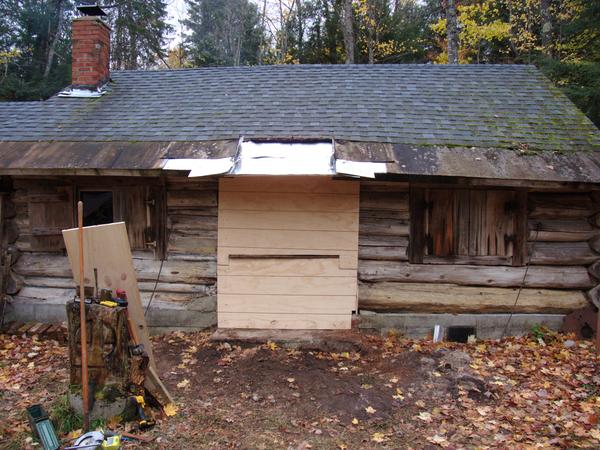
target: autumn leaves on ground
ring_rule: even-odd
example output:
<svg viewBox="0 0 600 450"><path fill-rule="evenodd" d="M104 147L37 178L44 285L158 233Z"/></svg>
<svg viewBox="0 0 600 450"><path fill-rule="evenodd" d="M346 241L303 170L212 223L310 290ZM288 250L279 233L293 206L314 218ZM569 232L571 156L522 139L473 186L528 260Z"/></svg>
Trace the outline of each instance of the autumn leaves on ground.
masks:
<svg viewBox="0 0 600 450"><path fill-rule="evenodd" d="M142 434L153 440L142 447L167 449L213 448L304 449L405 448L512 448L600 448L600 359L596 356L591 342L574 342L567 337L538 330L526 338L468 344L441 344L390 337L361 336L355 351L335 353L281 348L274 344L247 347L209 342L210 333L175 333L154 338L160 375L177 399L179 410L176 416L160 419L153 429ZM63 422L70 416L64 412L64 394L68 388L67 349L53 341L0 335L0 448L41 448L31 438L24 413L25 406L40 402ZM56 423L63 433L78 423ZM109 423L118 430L130 429L133 424L119 424ZM129 443L130 448L143 445Z"/></svg>

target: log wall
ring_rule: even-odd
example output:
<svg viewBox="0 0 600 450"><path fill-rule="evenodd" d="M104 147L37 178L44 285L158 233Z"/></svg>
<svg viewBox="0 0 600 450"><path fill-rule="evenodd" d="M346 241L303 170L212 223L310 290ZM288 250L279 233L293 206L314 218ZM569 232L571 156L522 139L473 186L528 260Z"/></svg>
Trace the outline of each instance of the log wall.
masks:
<svg viewBox="0 0 600 450"><path fill-rule="evenodd" d="M148 321L150 326L160 327L183 326L207 326L216 323L216 248L217 226L217 180L201 181L174 178L165 180L166 202L166 259L163 263L155 258L155 253L152 249L132 251L143 304L147 304L154 293ZM14 302L60 305L74 296L74 284L69 264L64 251L45 251L33 250L31 244L32 240L29 209L31 193L36 191L40 180L24 178L13 180L14 189L10 198L15 208L16 239L15 246L19 253L19 259L13 267L13 273L22 285L14 297Z"/></svg>
<svg viewBox="0 0 600 450"><path fill-rule="evenodd" d="M527 253L525 260L530 266L495 265L489 262L470 263L466 260L445 262L440 258L433 264L409 264L407 251L410 224L409 203L409 187L407 183L387 183L363 181L361 185L359 251L359 308L374 311L453 313L499 313L513 311L519 313L567 313L587 305L586 293L598 283L600 272L600 224L597 219L600 206L593 192L563 192L533 191L527 193L528 212ZM598 288L587 295L591 297L600 295ZM516 306L515 301L521 284L523 288Z"/></svg>

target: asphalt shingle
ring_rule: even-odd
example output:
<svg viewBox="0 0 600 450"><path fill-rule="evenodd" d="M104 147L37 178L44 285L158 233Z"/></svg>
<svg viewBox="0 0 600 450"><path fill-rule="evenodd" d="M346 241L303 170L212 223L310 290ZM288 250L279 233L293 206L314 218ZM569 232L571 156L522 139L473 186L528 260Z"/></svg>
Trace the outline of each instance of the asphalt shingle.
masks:
<svg viewBox="0 0 600 450"><path fill-rule="evenodd" d="M248 138L318 137L360 141L423 145L482 146L505 148L526 144L535 149L554 150L600 150L600 131L556 88L535 67L516 65L330 65L293 65L228 68L207 68L171 71L113 71L109 94L97 99L81 99L54 97L44 102L0 103L0 141L194 141Z"/></svg>

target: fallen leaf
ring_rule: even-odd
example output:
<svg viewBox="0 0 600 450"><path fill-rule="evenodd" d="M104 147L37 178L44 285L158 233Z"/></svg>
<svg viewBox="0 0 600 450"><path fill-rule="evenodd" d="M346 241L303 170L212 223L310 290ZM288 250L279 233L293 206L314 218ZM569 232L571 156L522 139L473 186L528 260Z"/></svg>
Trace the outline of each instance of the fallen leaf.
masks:
<svg viewBox="0 0 600 450"><path fill-rule="evenodd" d="M352 424L354 425L358 425L359 424L359 420L357 418L353 418L352 420Z"/></svg>
<svg viewBox="0 0 600 450"><path fill-rule="evenodd" d="M374 414L376 411L377 410L370 406L369 406L365 408L365 411L369 414Z"/></svg>
<svg viewBox="0 0 600 450"><path fill-rule="evenodd" d="M385 441L386 439L385 435L383 433L377 432L371 436L371 441L378 443L381 443Z"/></svg>
<svg viewBox="0 0 600 450"><path fill-rule="evenodd" d="M178 412L178 406L173 403L168 403L168 404L164 406L163 410L166 416L169 417L175 416Z"/></svg>
<svg viewBox="0 0 600 450"><path fill-rule="evenodd" d="M178 383L177 386L179 388L184 388L188 386L190 382L189 379L184 379L184 380Z"/></svg>

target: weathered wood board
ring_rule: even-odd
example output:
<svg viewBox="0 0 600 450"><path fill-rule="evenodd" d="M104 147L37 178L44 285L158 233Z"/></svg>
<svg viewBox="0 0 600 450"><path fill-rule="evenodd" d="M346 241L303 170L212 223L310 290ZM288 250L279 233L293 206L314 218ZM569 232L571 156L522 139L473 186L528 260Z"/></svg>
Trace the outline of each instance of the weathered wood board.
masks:
<svg viewBox="0 0 600 450"><path fill-rule="evenodd" d="M359 182L335 180L325 177L242 177L221 179L218 204L219 218L217 271L218 275L218 326L224 328L342 329L350 327L352 311L357 309L358 224Z"/></svg>

